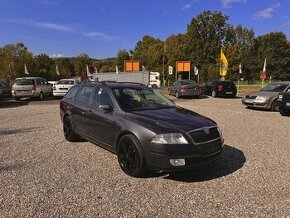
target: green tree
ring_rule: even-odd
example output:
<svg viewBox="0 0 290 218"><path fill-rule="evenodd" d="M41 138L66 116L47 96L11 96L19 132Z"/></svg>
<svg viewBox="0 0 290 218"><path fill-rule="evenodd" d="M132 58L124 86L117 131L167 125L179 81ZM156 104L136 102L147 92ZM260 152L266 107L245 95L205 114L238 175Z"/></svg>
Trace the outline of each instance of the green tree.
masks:
<svg viewBox="0 0 290 218"><path fill-rule="evenodd" d="M71 63L70 59L66 58L58 58L56 59L55 60L55 66L56 64L58 67L58 71L59 69L60 74L61 75L57 76L56 71L56 66L55 67L55 72L53 72L53 80L64 78L71 78L74 74L74 65Z"/></svg>
<svg viewBox="0 0 290 218"><path fill-rule="evenodd" d="M30 72L30 76L40 76L45 78L49 80L51 80L54 78L53 74L55 74L54 62L53 61L47 54L42 54L34 56L34 68L33 72Z"/></svg>
<svg viewBox="0 0 290 218"><path fill-rule="evenodd" d="M120 71L124 71L124 62L125 60L129 60L130 58L130 56L129 52L124 49L120 49L118 52L115 65L117 65Z"/></svg>
<svg viewBox="0 0 290 218"><path fill-rule="evenodd" d="M90 66L92 65L92 61L90 57L88 56L90 55L85 54L81 54L79 55L75 58L74 63L75 74L79 76L84 72L86 71L86 65Z"/></svg>

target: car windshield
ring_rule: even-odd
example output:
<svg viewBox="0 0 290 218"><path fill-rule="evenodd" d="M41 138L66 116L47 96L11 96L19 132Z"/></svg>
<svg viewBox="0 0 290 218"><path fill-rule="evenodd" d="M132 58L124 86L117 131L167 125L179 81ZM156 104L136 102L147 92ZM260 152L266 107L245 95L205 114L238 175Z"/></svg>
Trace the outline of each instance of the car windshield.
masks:
<svg viewBox="0 0 290 218"><path fill-rule="evenodd" d="M15 81L15 85L34 85L34 80L32 79L18 79Z"/></svg>
<svg viewBox="0 0 290 218"><path fill-rule="evenodd" d="M286 84L276 83L272 83L274 84L270 84L261 89L261 91L268 91L279 92L283 92L288 85Z"/></svg>
<svg viewBox="0 0 290 218"><path fill-rule="evenodd" d="M72 85L74 84L74 80L60 80L56 83L59 84Z"/></svg>
<svg viewBox="0 0 290 218"><path fill-rule="evenodd" d="M196 85L196 82L191 80L187 80L189 81L182 81L180 82L182 86L183 85Z"/></svg>
<svg viewBox="0 0 290 218"><path fill-rule="evenodd" d="M147 110L162 109L164 108L175 107L175 104L164 96L158 92L152 89L145 88L127 87L117 87L112 89L122 109L126 111Z"/></svg>

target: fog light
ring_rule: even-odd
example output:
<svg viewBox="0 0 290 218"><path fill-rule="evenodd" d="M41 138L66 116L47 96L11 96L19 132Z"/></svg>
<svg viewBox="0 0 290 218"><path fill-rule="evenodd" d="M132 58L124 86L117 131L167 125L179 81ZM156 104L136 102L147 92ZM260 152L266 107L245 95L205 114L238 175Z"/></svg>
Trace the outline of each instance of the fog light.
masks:
<svg viewBox="0 0 290 218"><path fill-rule="evenodd" d="M185 166L185 159L170 159L170 164L173 166Z"/></svg>

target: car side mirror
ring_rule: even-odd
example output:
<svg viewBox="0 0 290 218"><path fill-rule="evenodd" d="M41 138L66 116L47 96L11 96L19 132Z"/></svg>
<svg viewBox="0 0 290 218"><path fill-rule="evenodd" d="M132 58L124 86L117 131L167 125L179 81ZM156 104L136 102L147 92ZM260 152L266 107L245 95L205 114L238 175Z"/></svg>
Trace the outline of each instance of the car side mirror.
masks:
<svg viewBox="0 0 290 218"><path fill-rule="evenodd" d="M101 106L100 104L98 108L101 110L110 111L114 110L113 109L112 105L108 104L101 104Z"/></svg>

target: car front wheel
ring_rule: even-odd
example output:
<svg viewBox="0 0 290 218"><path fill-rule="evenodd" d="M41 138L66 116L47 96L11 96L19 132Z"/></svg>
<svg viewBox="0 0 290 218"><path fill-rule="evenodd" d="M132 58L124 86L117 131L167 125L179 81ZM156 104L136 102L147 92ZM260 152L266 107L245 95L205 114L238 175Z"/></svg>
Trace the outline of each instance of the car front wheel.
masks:
<svg viewBox="0 0 290 218"><path fill-rule="evenodd" d="M127 175L134 177L140 177L144 176L146 170L144 154L140 143L138 139L135 136L127 134L129 135L124 135L119 141L117 147L117 151L118 161L121 168Z"/></svg>
<svg viewBox="0 0 290 218"><path fill-rule="evenodd" d="M278 100L274 100L271 106L271 110L274 111L279 111L279 105Z"/></svg>

